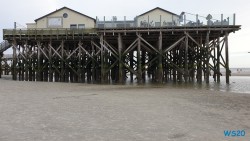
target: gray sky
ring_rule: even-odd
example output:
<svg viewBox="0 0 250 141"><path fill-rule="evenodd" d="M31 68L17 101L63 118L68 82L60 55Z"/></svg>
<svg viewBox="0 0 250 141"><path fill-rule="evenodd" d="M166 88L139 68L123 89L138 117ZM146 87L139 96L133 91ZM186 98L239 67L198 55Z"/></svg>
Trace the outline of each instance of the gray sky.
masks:
<svg viewBox="0 0 250 141"><path fill-rule="evenodd" d="M36 19L64 6L68 7L82 13L95 18L96 16L100 17L107 16L121 16L134 17L156 7L160 7L174 13L179 14L183 11L191 13L203 15L212 14L223 14L228 15L236 13L236 24L242 25L242 29L235 33L230 34L229 41L230 63L230 67L250 67L250 47L249 43L250 37L250 20L249 16L250 10L250 0L205 0L207 1L199 0L190 0L186 1L182 0L102 0L104 1L98 0L40 0L8 0L3 2L0 11L1 22L0 26L1 32L0 40L2 41L2 29L13 28L14 21L18 22L18 27L21 28L27 24L25 23L32 23ZM7 53L11 53L11 51L7 51Z"/></svg>

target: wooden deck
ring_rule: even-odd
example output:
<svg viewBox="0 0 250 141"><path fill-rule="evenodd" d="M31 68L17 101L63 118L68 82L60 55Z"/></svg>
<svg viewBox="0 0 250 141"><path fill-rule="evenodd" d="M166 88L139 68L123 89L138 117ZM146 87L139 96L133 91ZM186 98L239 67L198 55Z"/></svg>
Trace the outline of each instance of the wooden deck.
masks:
<svg viewBox="0 0 250 141"><path fill-rule="evenodd" d="M192 81L202 82L204 80L209 84L209 76L213 75L215 81L220 81L220 66L226 68L227 72L226 78L228 84L230 73L229 67L228 40L228 35L233 32L240 30L240 26L234 26L229 25L225 26L196 26L192 27L186 26L177 26L153 28L133 28L73 29L33 29L27 30L17 29L3 30L4 39L9 41L13 47L13 79L36 81L86 82L117 83L123 83L128 79L141 83L145 82L146 78L156 82L163 83L170 81L183 81L187 82ZM224 56L221 52L225 52Z"/></svg>

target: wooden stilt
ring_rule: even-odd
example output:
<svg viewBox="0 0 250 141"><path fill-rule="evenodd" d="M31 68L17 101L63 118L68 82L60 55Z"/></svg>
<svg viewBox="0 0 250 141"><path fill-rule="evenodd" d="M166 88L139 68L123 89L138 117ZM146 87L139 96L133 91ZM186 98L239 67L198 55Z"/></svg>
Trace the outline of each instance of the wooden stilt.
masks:
<svg viewBox="0 0 250 141"><path fill-rule="evenodd" d="M29 77L29 81L32 81L33 72L32 67L32 58L30 57L28 57L28 69ZM32 48L30 48L29 47L27 56L31 56L30 55L32 51Z"/></svg>
<svg viewBox="0 0 250 141"><path fill-rule="evenodd" d="M213 62L213 69L214 75L213 73L214 82L218 81L217 80L216 73L217 75L217 69L216 64L217 66L216 61L217 61L216 58L217 57L216 54L216 43L214 38L213 43L213 59L214 57Z"/></svg>
<svg viewBox="0 0 250 141"><path fill-rule="evenodd" d="M118 35L118 46L119 60L119 83L122 84L123 82L124 77L123 74L123 63L122 65L123 58L122 54L123 48L122 37L120 32Z"/></svg>
<svg viewBox="0 0 250 141"><path fill-rule="evenodd" d="M225 38L225 59L226 63L225 61L226 73L226 82L228 85L230 81L229 80L229 76L231 75L230 72L231 74L229 67L229 58L228 43L228 33L226 33Z"/></svg>
<svg viewBox="0 0 250 141"><path fill-rule="evenodd" d="M163 64L162 59L162 32L160 32L159 37L158 45L158 49L160 54L158 54L158 74L157 79L158 83L162 83L163 81L163 77L162 79L163 75L163 66L162 62Z"/></svg>
<svg viewBox="0 0 250 141"><path fill-rule="evenodd" d="M143 50L141 52L141 59L142 73L142 79L144 83L146 80L146 71L145 66L146 56L146 52L147 51Z"/></svg>
<svg viewBox="0 0 250 141"><path fill-rule="evenodd" d="M22 64L21 63L22 59L20 59L17 61L18 67L18 78L20 82L21 80L22 66L21 68ZM21 44L19 47L18 45L18 49L20 52L19 53L21 54L21 47L22 49Z"/></svg>
<svg viewBox="0 0 250 141"><path fill-rule="evenodd" d="M142 73L141 58L141 40L139 37L138 41L137 52L137 75L138 73L137 77L137 81L139 84L142 83Z"/></svg>
<svg viewBox="0 0 250 141"><path fill-rule="evenodd" d="M217 62L216 66L217 76L217 82L220 82L220 55L221 57L220 50L220 37L218 37L217 40Z"/></svg>
<svg viewBox="0 0 250 141"><path fill-rule="evenodd" d="M44 68L44 77L43 81L48 82L49 73L48 72L48 63L47 65L48 61L46 58L44 64L45 65Z"/></svg>
<svg viewBox="0 0 250 141"><path fill-rule="evenodd" d="M184 73L184 77L186 84L188 81L188 72L189 74L188 69L188 37L186 34L185 43L185 54L184 58L185 56L184 61L184 66L185 64Z"/></svg>
<svg viewBox="0 0 250 141"><path fill-rule="evenodd" d="M38 45L37 52L37 61L38 65L37 72L37 79L35 80L40 81L41 81L41 73L42 75L41 70L41 61L42 63L41 56L41 49L40 51L41 46L40 42L37 42L37 47Z"/></svg>
<svg viewBox="0 0 250 141"><path fill-rule="evenodd" d="M208 84L209 83L210 69L209 62L210 58L209 47L209 32L207 32L206 41L206 83Z"/></svg>
<svg viewBox="0 0 250 141"><path fill-rule="evenodd" d="M17 54L16 50L17 44L15 39L13 42L13 55L12 70L12 78L13 80L17 80L17 67L16 69L17 63Z"/></svg>
<svg viewBox="0 0 250 141"><path fill-rule="evenodd" d="M198 69L197 67L198 71L198 82L201 83L202 83L202 79L203 65L204 51L202 47L204 46L202 46L203 42L202 35L200 38L200 46L198 48L198 60L199 58L198 65Z"/></svg>
<svg viewBox="0 0 250 141"><path fill-rule="evenodd" d="M32 60L31 66L32 68L32 81L35 81L36 77L35 78L35 73L36 69L35 71L36 63L36 56L35 58L33 53L35 52L35 46L30 46L31 48L31 53L30 57ZM28 45L28 43L25 44Z"/></svg>
<svg viewBox="0 0 250 141"><path fill-rule="evenodd" d="M49 52L49 82L53 82L53 76L54 78L53 73L53 64L52 51L51 46L52 48L51 44L52 46L52 42L51 39L48 45L49 50L48 48Z"/></svg>
<svg viewBox="0 0 250 141"><path fill-rule="evenodd" d="M28 81L29 79L29 58L24 59L23 57L24 65L23 64L24 68L25 74L25 79L23 80ZM25 50L23 54L25 54L25 56L28 56L28 49L29 51L28 47L24 47L24 51Z"/></svg>
<svg viewBox="0 0 250 141"><path fill-rule="evenodd" d="M0 78L2 78L3 69L2 68L2 60L3 54L4 53L0 52Z"/></svg>
<svg viewBox="0 0 250 141"><path fill-rule="evenodd" d="M65 70L64 59L63 61L64 57L64 40L62 40L61 43L61 61L60 62L61 70L60 74L61 72L60 80L61 82L65 82L65 73L64 68Z"/></svg>
<svg viewBox="0 0 250 141"><path fill-rule="evenodd" d="M78 57L78 71L77 69L78 77L78 81L79 83L82 82L82 75L81 77L82 73L81 75L82 71L82 65L81 67L82 58L82 54L81 49L82 48L78 47L79 48ZM81 44L80 40L79 43L80 44Z"/></svg>
<svg viewBox="0 0 250 141"><path fill-rule="evenodd" d="M25 69L24 68L25 64L24 66L25 62L25 60L23 57L23 59L19 61L20 65L20 67L21 73L20 71L21 75L20 78L21 76L20 80L24 81ZM24 56L25 52L24 54L25 46L22 46L21 48L21 52ZM27 43L26 46L27 48Z"/></svg>
<svg viewBox="0 0 250 141"><path fill-rule="evenodd" d="M178 65L181 66L182 70L181 68L181 72L179 69L177 72L177 78L179 82L182 82L183 80L183 69L184 71L183 66L183 60L184 62L183 57L183 49L181 45L178 51L178 56L180 57L177 58L178 62Z"/></svg>
<svg viewBox="0 0 250 141"><path fill-rule="evenodd" d="M96 55L95 48L95 47L93 43L93 39L91 42L92 52L93 57L92 61L91 65L92 63L92 68L91 66L92 70L92 82L95 83L96 83L97 79L96 81L96 64L95 60L97 60L96 56L95 53Z"/></svg>
<svg viewBox="0 0 250 141"><path fill-rule="evenodd" d="M134 68L134 58L133 60L134 56L134 51L132 51L129 53L130 67L130 68ZM133 82L133 78L134 80L133 76L133 72L130 72L130 82Z"/></svg>
<svg viewBox="0 0 250 141"><path fill-rule="evenodd" d="M104 38L103 40L104 36L102 34L100 39L101 45L101 82L102 84L105 83L105 66L104 62L105 64L104 59L104 46L103 48L104 40L103 42Z"/></svg>
<svg viewBox="0 0 250 141"><path fill-rule="evenodd" d="M174 83L177 82L177 78L176 69L177 68L173 67L173 73L172 71L173 77L173 81ZM177 50L175 49L173 49L173 63L176 64L177 64L177 59L176 54L177 56Z"/></svg>

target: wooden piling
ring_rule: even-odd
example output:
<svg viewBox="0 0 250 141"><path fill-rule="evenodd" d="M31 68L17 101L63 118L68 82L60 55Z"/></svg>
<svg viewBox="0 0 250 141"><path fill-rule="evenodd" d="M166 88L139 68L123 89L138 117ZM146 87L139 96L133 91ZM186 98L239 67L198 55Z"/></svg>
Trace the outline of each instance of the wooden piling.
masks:
<svg viewBox="0 0 250 141"><path fill-rule="evenodd" d="M17 80L17 53L16 49L17 45L16 40L14 40L12 45L13 47L13 55L12 70L12 78L13 80Z"/></svg>
<svg viewBox="0 0 250 141"><path fill-rule="evenodd" d="M177 81L177 77L176 68L175 67L171 67L174 69L172 69L173 81L175 84ZM172 53L173 55L173 63L176 64L177 64L177 49L174 48Z"/></svg>
<svg viewBox="0 0 250 141"><path fill-rule="evenodd" d="M229 58L228 43L228 33L226 33L225 36L225 59L226 63L225 61L226 73L226 83L229 84L229 77L231 74L229 73L231 73L229 69Z"/></svg>
<svg viewBox="0 0 250 141"><path fill-rule="evenodd" d="M184 72L184 77L186 84L188 81L188 37L186 34L185 41L185 49L184 64L185 65Z"/></svg>
<svg viewBox="0 0 250 141"><path fill-rule="evenodd" d="M49 57L49 61L48 59L49 63L49 82L53 82L53 77L54 79L53 72L53 61L52 50L50 45L52 45L52 41L50 40L48 44L49 51L48 55Z"/></svg>
<svg viewBox="0 0 250 141"><path fill-rule="evenodd" d="M142 67L141 64L142 66L141 61L141 40L139 37L138 39L137 54L137 81L140 85L142 82ZM140 36L139 34L138 36Z"/></svg>
<svg viewBox="0 0 250 141"><path fill-rule="evenodd" d="M130 68L134 68L134 51L131 51L129 54L129 56ZM134 80L133 76L133 72L130 72L130 82L133 82L133 78Z"/></svg>
<svg viewBox="0 0 250 141"><path fill-rule="evenodd" d="M65 67L65 63L63 62L65 62L64 57L64 40L62 40L61 43L60 48L61 48L60 52L61 50L60 65L61 70L60 73L60 80L61 82L65 82L65 70L64 72Z"/></svg>
<svg viewBox="0 0 250 141"><path fill-rule="evenodd" d="M3 69L2 68L2 62L3 58L2 60L3 54L4 53L0 52L0 78L2 78Z"/></svg>
<svg viewBox="0 0 250 141"><path fill-rule="evenodd" d="M217 62L216 66L217 76L216 75L218 84L220 81L220 74L221 76L220 71L220 55L221 57L220 48L220 37L217 37Z"/></svg>
<svg viewBox="0 0 250 141"><path fill-rule="evenodd" d="M162 33L161 31L159 35L158 48L159 52L158 57L158 76L157 77L158 83L162 83L163 81L163 77L162 79L163 75L163 66L162 62L163 64L162 57Z"/></svg>
<svg viewBox="0 0 250 141"><path fill-rule="evenodd" d="M210 69L210 65L209 60L210 60L209 45L209 32L207 32L206 39L206 47L205 45L206 49L206 76L205 74L206 78L205 76L206 80L207 85L209 83Z"/></svg>
<svg viewBox="0 0 250 141"><path fill-rule="evenodd" d="M123 82L124 77L123 76L123 63L122 65L123 58L122 54L123 48L122 37L120 32L118 35L118 51L119 55L118 53L119 57L119 83L122 84Z"/></svg>
<svg viewBox="0 0 250 141"><path fill-rule="evenodd" d="M37 71L36 78L37 76L36 80L38 81L41 81L41 74L42 76L41 69L41 64L42 66L41 62L42 64L41 55L41 44L38 40L37 45L37 62L38 66L37 64L38 68L37 66Z"/></svg>

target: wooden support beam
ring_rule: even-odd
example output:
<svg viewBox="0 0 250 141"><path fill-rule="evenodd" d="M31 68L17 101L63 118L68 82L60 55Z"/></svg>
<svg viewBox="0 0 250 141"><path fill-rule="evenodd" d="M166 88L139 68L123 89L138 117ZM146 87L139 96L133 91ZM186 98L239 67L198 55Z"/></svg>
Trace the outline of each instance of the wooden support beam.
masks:
<svg viewBox="0 0 250 141"><path fill-rule="evenodd" d="M197 56L197 81L198 83L202 83L202 61L203 55L202 44L201 46L202 42L202 35L200 38L200 46L197 47L197 54L196 52Z"/></svg>
<svg viewBox="0 0 250 141"><path fill-rule="evenodd" d="M101 83L105 83L105 76L106 70L105 69L105 65L104 54L105 56L104 51L104 35L101 35L100 39L101 49Z"/></svg>
<svg viewBox="0 0 250 141"><path fill-rule="evenodd" d="M205 74L206 78L206 83L208 84L209 83L210 69L209 62L210 58L209 47L209 34L211 33L207 32L206 39L206 76Z"/></svg>
<svg viewBox="0 0 250 141"><path fill-rule="evenodd" d="M60 75L61 74L60 80L61 82L65 82L65 73L64 68L65 70L64 56L64 40L62 40L61 43L61 60L60 61L61 71Z"/></svg>
<svg viewBox="0 0 250 141"><path fill-rule="evenodd" d="M216 43L214 38L213 42L213 46L214 46L212 50L213 50L213 72L214 72L213 76L215 83L217 81L217 77L216 76L217 72L216 63L217 60L216 59L217 55L216 57Z"/></svg>
<svg viewBox="0 0 250 141"><path fill-rule="evenodd" d="M97 80L96 73L97 72L96 69L96 62L98 62L93 60L98 60L97 59L95 53L96 53L95 48L94 42L95 41L91 40L92 54L94 58L95 59L92 59L92 81L94 84Z"/></svg>
<svg viewBox="0 0 250 141"><path fill-rule="evenodd" d="M141 61L142 75L142 79L144 83L146 80L146 72L145 74L146 69L145 65L146 59L146 52L147 51L143 50L141 52Z"/></svg>
<svg viewBox="0 0 250 141"><path fill-rule="evenodd" d="M134 58L133 60L134 56L134 51L130 51L132 52L129 52L129 60L130 68L134 68ZM133 74L134 73L130 72L130 82L133 82Z"/></svg>
<svg viewBox="0 0 250 141"><path fill-rule="evenodd" d="M77 69L78 67L77 71L78 79L78 83L82 82L82 78L81 75L83 75L82 72L82 70L84 66L83 67L81 61L82 63L82 51L80 47L76 47L79 49L78 56L78 65ZM80 40L78 44L80 46L82 46L82 44Z"/></svg>
<svg viewBox="0 0 250 141"><path fill-rule="evenodd" d="M165 53L173 49L174 48L181 42L185 39L185 36L181 38L174 43L170 46L166 48L163 52Z"/></svg>
<svg viewBox="0 0 250 141"><path fill-rule="evenodd" d="M118 56L118 50L116 49L110 44L105 40L103 40L105 47L108 48L108 50L110 50L115 54ZM106 47L106 46L107 46L108 47Z"/></svg>
<svg viewBox="0 0 250 141"><path fill-rule="evenodd" d="M177 63L177 59L176 54L177 56L177 52L176 48L171 51L173 55L172 59L174 60L170 60L175 64ZM177 82L177 79L176 74L177 76L176 72L176 68L174 66L172 69L173 81L174 83Z"/></svg>
<svg viewBox="0 0 250 141"><path fill-rule="evenodd" d="M123 72L123 63L122 65L123 58L122 53L123 49L123 45L122 41L123 43L121 33L119 33L118 36L118 48L119 62L119 80L118 80L121 85L123 82L123 78L124 80L123 75L124 75Z"/></svg>
<svg viewBox="0 0 250 141"><path fill-rule="evenodd" d="M20 60L19 63L21 65L19 65L21 72L20 71L21 74L19 80L25 81L24 80L24 74L25 76L24 72L25 74L24 64L25 60L23 58L21 62ZM20 53L24 54L24 52L25 46L20 47L23 48L21 50L23 51ZM27 46L26 45L26 47L27 47Z"/></svg>
<svg viewBox="0 0 250 141"><path fill-rule="evenodd" d="M28 62L29 64L29 76L30 74L29 78L30 76L29 81L35 81L36 79L35 70L36 72L35 68L36 64L36 58L34 57L30 57L30 60L32 61ZM34 52L35 48L35 46L29 46L30 49L29 50L28 54L30 54L33 52ZM29 56L31 55L27 55Z"/></svg>
<svg viewBox="0 0 250 141"><path fill-rule="evenodd" d="M17 80L17 66L16 68L17 64L17 50L16 52L17 48L16 50L17 46L16 40L14 40L12 45L13 47L13 59L12 64L13 62L12 67L12 78L13 80Z"/></svg>
<svg viewBox="0 0 250 141"><path fill-rule="evenodd" d="M184 63L185 69L184 67L185 74L184 75L184 79L187 84L188 81L188 73L189 75L188 66L188 61L190 61L188 57L188 41L189 37L188 39L188 34L186 34L185 43L185 50Z"/></svg>
<svg viewBox="0 0 250 141"><path fill-rule="evenodd" d="M27 81L28 81L29 77L28 79L29 76L28 74L29 72L29 66L28 68L29 64L29 60L24 58L23 59L23 68L24 66L23 70L25 71L25 75L24 80ZM29 47L28 49L28 47L24 47L24 51L25 50L23 54L26 56L27 56L28 52Z"/></svg>
<svg viewBox="0 0 250 141"><path fill-rule="evenodd" d="M142 40L144 43L145 43L153 50L157 53L159 53L159 51L147 41L141 37L142 36L137 34L137 37L141 40L140 43L141 43ZM138 46L139 46L139 45L138 44ZM140 46L141 46L142 45L140 45Z"/></svg>
<svg viewBox="0 0 250 141"><path fill-rule="evenodd" d="M140 35L136 35L140 38L138 39L137 54L137 73L138 73L137 77L137 81L139 84L142 83L142 68L141 64L142 66L141 61L141 40Z"/></svg>
<svg viewBox="0 0 250 141"><path fill-rule="evenodd" d="M2 62L3 58L2 60L3 54L4 53L0 52L0 79L2 76L3 71L2 68Z"/></svg>
<svg viewBox="0 0 250 141"><path fill-rule="evenodd" d="M41 61L42 63L41 56L41 50L38 48L41 48L41 44L39 40L37 43L37 70L36 81L41 81L41 68L42 66Z"/></svg>
<svg viewBox="0 0 250 141"><path fill-rule="evenodd" d="M134 49L137 45L138 41L138 38L136 38L135 42L134 40L132 44L130 44L130 46L126 48L126 49L123 53L123 55L127 54L129 52Z"/></svg>
<svg viewBox="0 0 250 141"><path fill-rule="evenodd" d="M158 74L157 78L157 82L160 83L164 82L163 81L163 77L162 79L163 75L163 66L162 62L163 64L162 57L162 32L160 32L159 36L158 45L158 49L160 53L159 55L158 53L158 73L156 74Z"/></svg>
<svg viewBox="0 0 250 141"><path fill-rule="evenodd" d="M226 83L229 84L229 77L231 74L229 67L229 57L228 42L228 34L226 31L225 40L225 58L226 60L225 65L226 69L225 67L226 71Z"/></svg>
<svg viewBox="0 0 250 141"><path fill-rule="evenodd" d="M53 67L52 69L53 65L52 51L50 44L51 46L52 42L51 39L48 45L49 51L48 59L49 61L49 82L53 82L53 77L54 79L53 72Z"/></svg>
<svg viewBox="0 0 250 141"><path fill-rule="evenodd" d="M190 33L185 32L185 35L189 36L187 37L190 38L197 46L201 46L193 37L188 34Z"/></svg>

